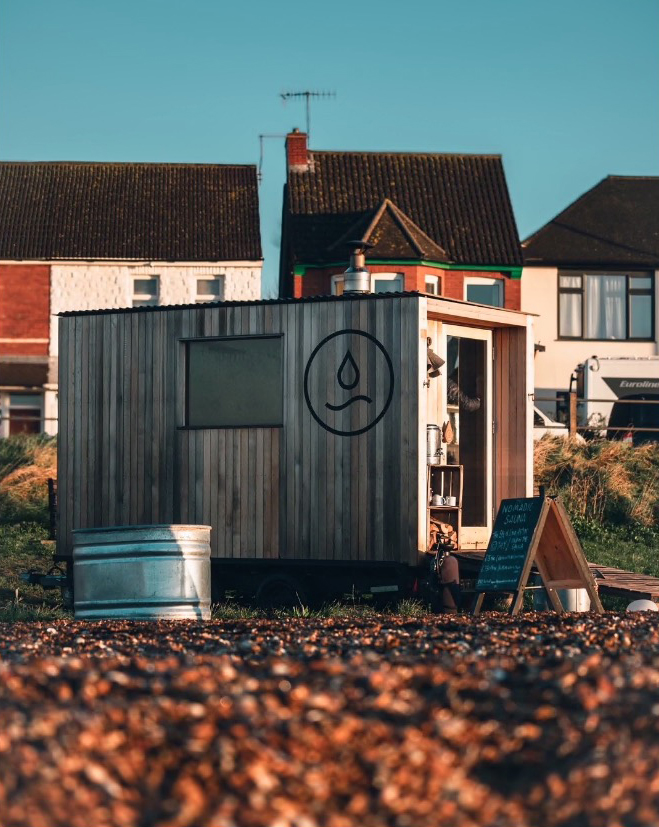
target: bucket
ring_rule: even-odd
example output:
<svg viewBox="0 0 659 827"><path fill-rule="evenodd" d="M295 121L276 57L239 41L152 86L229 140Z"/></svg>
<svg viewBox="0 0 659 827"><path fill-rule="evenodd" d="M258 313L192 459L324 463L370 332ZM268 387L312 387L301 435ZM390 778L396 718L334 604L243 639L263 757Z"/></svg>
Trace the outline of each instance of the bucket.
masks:
<svg viewBox="0 0 659 827"><path fill-rule="evenodd" d="M586 612L590 611L590 598L585 588L577 588L575 589L558 589L557 594L564 610L571 612ZM533 606L535 611L544 611L553 610L544 588L534 590L533 595ZM537 585L542 585L539 576L536 581Z"/></svg>
<svg viewBox="0 0 659 827"><path fill-rule="evenodd" d="M190 525L143 525L74 530L73 572L75 617L81 619L121 618L140 620L180 619L210 619L210 526Z"/></svg>
<svg viewBox="0 0 659 827"><path fill-rule="evenodd" d="M436 424L428 424L426 429L427 433L427 464L432 465L436 465L441 463L441 430Z"/></svg>

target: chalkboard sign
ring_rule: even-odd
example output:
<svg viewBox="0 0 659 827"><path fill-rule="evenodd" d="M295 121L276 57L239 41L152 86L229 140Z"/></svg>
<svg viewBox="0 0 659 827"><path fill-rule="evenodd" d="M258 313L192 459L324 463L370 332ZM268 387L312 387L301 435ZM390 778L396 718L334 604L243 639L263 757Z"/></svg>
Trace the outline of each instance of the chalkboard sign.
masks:
<svg viewBox="0 0 659 827"><path fill-rule="evenodd" d="M486 593L506 592L515 594L509 612L514 615L520 610L526 588L539 588L527 585L532 566L536 566L551 606L557 612L564 611L558 590L584 588L591 600L591 610L603 612L596 585L580 544L565 509L558 499L541 497L502 500L476 585L477 594L472 610L473 614L479 614Z"/></svg>
<svg viewBox="0 0 659 827"><path fill-rule="evenodd" d="M520 498L503 500L499 509L476 586L476 592L513 592L518 589L535 531L544 506L544 498Z"/></svg>

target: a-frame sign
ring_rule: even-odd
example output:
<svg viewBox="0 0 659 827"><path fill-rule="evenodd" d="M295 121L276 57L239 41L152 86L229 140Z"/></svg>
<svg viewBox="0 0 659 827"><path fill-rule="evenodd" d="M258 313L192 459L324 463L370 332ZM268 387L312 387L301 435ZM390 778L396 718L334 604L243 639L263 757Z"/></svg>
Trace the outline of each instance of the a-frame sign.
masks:
<svg viewBox="0 0 659 827"><path fill-rule="evenodd" d="M593 611L604 612L596 586L578 539L562 503L557 499L542 497L502 500L476 585L477 596L472 611L474 615L479 613L486 593L512 593L514 597L509 614L516 615L522 605L524 594L533 565L536 565L551 606L558 613L565 611L556 590L578 588L587 590Z"/></svg>

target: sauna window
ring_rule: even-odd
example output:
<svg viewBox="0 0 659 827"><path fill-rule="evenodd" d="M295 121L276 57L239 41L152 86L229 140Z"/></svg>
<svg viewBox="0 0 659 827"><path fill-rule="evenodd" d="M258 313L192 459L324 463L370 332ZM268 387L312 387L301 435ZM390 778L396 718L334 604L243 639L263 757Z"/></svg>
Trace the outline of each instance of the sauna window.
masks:
<svg viewBox="0 0 659 827"><path fill-rule="evenodd" d="M186 344L186 426L192 428L276 427L283 425L283 340L281 336L237 336L224 338L188 340Z"/></svg>

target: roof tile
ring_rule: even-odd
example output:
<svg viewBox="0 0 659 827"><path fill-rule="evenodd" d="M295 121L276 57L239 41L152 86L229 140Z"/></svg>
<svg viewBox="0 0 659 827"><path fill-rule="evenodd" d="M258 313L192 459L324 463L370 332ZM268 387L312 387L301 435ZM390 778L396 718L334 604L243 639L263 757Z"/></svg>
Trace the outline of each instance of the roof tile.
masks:
<svg viewBox="0 0 659 827"><path fill-rule="evenodd" d="M287 232L293 263L322 263L336 259L336 242L369 213L373 215L385 199L389 199L434 246L431 258L441 249L446 255L446 260L464 264L520 266L521 258L518 235L500 156L390 153L325 152L312 151L308 171L289 173Z"/></svg>
<svg viewBox="0 0 659 827"><path fill-rule="evenodd" d="M524 260L527 265L540 264L654 268L659 267L659 177L635 177L609 176L579 198L525 241L523 245Z"/></svg>
<svg viewBox="0 0 659 827"><path fill-rule="evenodd" d="M261 251L256 168L251 166L129 163L1 162L0 167L0 259L16 260L99 259L181 261L260 260Z"/></svg>

